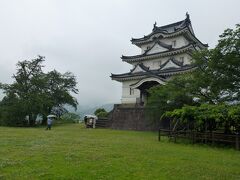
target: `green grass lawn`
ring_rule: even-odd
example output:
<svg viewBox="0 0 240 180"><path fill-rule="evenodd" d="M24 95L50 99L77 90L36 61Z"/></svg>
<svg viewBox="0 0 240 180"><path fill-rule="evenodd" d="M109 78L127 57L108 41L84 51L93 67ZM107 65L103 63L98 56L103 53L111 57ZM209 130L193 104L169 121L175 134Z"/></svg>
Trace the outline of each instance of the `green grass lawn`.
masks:
<svg viewBox="0 0 240 180"><path fill-rule="evenodd" d="M188 179L240 179L240 152L233 149L214 148L201 145L184 144L168 142L167 139L160 142L157 141L157 133L151 132L122 131L106 129L86 129L82 126L78 124L56 126L50 131L45 131L44 128L14 128L0 127L0 179L105 179Z"/></svg>

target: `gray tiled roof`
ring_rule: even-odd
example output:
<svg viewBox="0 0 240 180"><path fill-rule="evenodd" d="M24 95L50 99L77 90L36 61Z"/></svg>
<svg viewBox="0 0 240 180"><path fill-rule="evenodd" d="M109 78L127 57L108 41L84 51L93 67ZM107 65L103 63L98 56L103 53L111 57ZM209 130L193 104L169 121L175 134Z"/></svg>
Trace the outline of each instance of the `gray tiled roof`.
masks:
<svg viewBox="0 0 240 180"><path fill-rule="evenodd" d="M145 53L140 55L130 56L123 56L122 54L122 60L134 59L138 58L147 57L158 55L163 55L164 53L177 52L178 50L182 50L189 47L189 48L194 46L192 45L194 44L188 44L188 45L180 47L181 48L172 48L166 51L155 53L151 54L147 54Z"/></svg>
<svg viewBox="0 0 240 180"><path fill-rule="evenodd" d="M164 79L175 74L183 73L190 70L194 70L195 68L195 66L191 65L181 65L181 67L179 68L174 68L174 67L166 69L161 70L161 66L159 69L153 70L149 70L149 68L145 66L141 63L137 65L139 65L145 72L141 71L142 72L137 72L133 73L133 71L127 73L119 74L112 74L110 77L113 79L117 80L136 77L140 77L140 78L151 75L157 76Z"/></svg>
<svg viewBox="0 0 240 180"><path fill-rule="evenodd" d="M167 25L161 26L158 27L155 22L152 32L150 34L145 36L141 38L132 38L132 43L134 43L138 41L143 41L149 39L152 35L157 33L170 34L178 31L186 27L191 26L191 22L188 14L186 14L186 18L183 20L173 23ZM193 34L195 33L193 32L192 32Z"/></svg>

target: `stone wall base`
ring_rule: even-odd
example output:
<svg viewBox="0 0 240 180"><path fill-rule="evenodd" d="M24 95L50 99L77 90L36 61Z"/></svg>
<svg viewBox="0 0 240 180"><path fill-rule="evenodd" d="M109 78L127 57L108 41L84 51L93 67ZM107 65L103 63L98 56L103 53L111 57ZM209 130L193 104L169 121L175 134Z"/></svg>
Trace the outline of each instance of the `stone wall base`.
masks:
<svg viewBox="0 0 240 180"><path fill-rule="evenodd" d="M146 114L145 109L143 106L127 105L114 105L114 108L110 114L109 119L111 121L110 128L114 129L129 130L139 130L143 131L156 130L158 129L158 125L149 119Z"/></svg>

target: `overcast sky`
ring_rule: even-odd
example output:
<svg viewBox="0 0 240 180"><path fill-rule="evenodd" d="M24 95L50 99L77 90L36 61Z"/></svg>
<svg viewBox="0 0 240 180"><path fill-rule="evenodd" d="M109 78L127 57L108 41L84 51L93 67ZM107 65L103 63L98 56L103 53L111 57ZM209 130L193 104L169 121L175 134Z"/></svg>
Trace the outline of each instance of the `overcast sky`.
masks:
<svg viewBox="0 0 240 180"><path fill-rule="evenodd" d="M0 0L0 82L5 83L12 83L11 77L15 70L16 61L35 58L38 54L46 57L45 70L48 71L54 68L61 72L70 71L74 73L78 82L79 94L76 96L81 106L85 106L110 103L116 103L120 102L121 94L121 83L111 80L109 76L113 73L121 73L128 72L131 66L121 61L121 55L133 55L141 53L139 49L130 43L131 37L141 37L150 33L156 20L158 26L185 19L185 12L189 12L195 34L203 43L208 43L211 49L215 46L219 35L227 28L234 28L235 24L240 23L240 0L121 0Z"/></svg>

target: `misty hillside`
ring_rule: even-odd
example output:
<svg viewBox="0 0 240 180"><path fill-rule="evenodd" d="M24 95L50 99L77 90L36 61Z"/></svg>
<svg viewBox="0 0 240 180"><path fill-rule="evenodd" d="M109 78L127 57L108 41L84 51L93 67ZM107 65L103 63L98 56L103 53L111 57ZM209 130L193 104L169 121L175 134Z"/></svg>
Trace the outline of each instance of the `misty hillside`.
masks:
<svg viewBox="0 0 240 180"><path fill-rule="evenodd" d="M108 112L110 112L113 108L114 104L106 104L102 105L93 107L81 106L78 107L77 113L80 114L81 117L83 117L83 116L88 114L89 115L94 114L95 110L99 108L103 108Z"/></svg>

